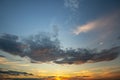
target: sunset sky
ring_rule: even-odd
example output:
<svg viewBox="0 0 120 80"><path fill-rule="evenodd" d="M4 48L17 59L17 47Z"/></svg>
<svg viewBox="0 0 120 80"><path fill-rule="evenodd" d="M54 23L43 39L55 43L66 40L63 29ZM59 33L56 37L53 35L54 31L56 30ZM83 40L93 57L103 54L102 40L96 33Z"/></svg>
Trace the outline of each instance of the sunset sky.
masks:
<svg viewBox="0 0 120 80"><path fill-rule="evenodd" d="M87 79L88 78L96 79L103 78L120 78L120 55L119 57L120 51L120 0L0 0L0 76L9 75L13 77L19 76L24 78L26 73L30 77L56 76L71 77L79 77ZM14 73L12 75L9 73Z"/></svg>

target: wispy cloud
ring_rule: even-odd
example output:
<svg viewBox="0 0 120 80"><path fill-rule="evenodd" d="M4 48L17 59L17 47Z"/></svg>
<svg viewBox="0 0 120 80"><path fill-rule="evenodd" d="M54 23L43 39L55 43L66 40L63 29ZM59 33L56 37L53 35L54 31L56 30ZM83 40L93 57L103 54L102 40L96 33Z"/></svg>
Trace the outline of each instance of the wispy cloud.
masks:
<svg viewBox="0 0 120 80"><path fill-rule="evenodd" d="M8 71L4 70L0 70L0 76L2 74L15 75L34 75L29 73L25 72L22 72L9 70Z"/></svg>
<svg viewBox="0 0 120 80"><path fill-rule="evenodd" d="M2 80L6 80L6 78L20 78L28 77L32 77L35 76L31 73L30 73L19 71L8 70L1 68L0 71L0 79ZM11 80L12 79L10 79L10 80Z"/></svg>
<svg viewBox="0 0 120 80"><path fill-rule="evenodd" d="M74 11L78 9L79 7L79 0L64 0L64 6Z"/></svg>
<svg viewBox="0 0 120 80"><path fill-rule="evenodd" d="M111 14L100 18L89 22L83 25L81 25L77 27L75 27L77 28L73 30L73 33L76 35L78 35L82 33L87 33L87 32L100 28L98 29L108 27L113 27L117 24L118 24L120 23L115 21L119 18L119 15L120 17L119 12L117 12L112 14Z"/></svg>
<svg viewBox="0 0 120 80"><path fill-rule="evenodd" d="M74 34L79 35L80 33L84 33L89 31L95 28L98 24L97 23L99 22L94 21L96 22L91 22L81 26L78 26L73 32Z"/></svg>

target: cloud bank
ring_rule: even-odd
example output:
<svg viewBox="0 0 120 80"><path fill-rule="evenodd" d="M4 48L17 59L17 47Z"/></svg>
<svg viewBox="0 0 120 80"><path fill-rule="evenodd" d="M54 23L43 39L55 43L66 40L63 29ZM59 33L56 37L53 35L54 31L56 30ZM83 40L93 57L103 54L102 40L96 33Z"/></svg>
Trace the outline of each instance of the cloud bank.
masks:
<svg viewBox="0 0 120 80"><path fill-rule="evenodd" d="M55 63L62 64L79 64L88 63L92 63L104 61L110 61L115 59L115 57L116 59L120 52L120 47L115 47L107 50L104 50L100 52L95 52L90 50L84 49L80 49L76 51L77 50L70 50L72 49L69 50L65 53L63 53L67 55L64 55L64 59L63 57L62 59L57 61L56 59Z"/></svg>
<svg viewBox="0 0 120 80"><path fill-rule="evenodd" d="M60 42L56 36L49 35L51 34L49 33L38 33L40 34L33 35L26 38L21 41L16 40L19 39L18 36L13 35L9 34L2 34L0 37L0 49L9 53L10 54L14 55L18 55L22 57L26 57L30 58L32 64L33 63L39 63L52 62L58 64L77 64L92 63L104 61L109 61L113 60L117 58L120 52L120 46L115 47L108 49L103 50L100 52L83 48L74 49L70 48L65 50L61 49Z"/></svg>

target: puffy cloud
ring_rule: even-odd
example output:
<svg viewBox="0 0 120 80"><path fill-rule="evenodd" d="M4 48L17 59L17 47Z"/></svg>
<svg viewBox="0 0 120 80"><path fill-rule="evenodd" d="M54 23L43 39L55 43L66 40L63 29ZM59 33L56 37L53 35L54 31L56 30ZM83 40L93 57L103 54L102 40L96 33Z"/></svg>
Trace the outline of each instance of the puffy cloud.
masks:
<svg viewBox="0 0 120 80"><path fill-rule="evenodd" d="M33 59L32 62L40 61L43 62L51 61L57 59L57 54L60 54L58 52L60 48L60 43L58 39L57 40L56 36L50 36L49 37L50 33L39 33L41 34L37 34L30 37L24 40L25 42L28 46L26 49L25 54L26 52L26 56L27 56L32 59Z"/></svg>
<svg viewBox="0 0 120 80"><path fill-rule="evenodd" d="M18 55L22 57L26 56L27 57L31 60L31 63L36 63L53 62L59 64L76 64L91 63L105 61L109 61L113 60L117 58L120 52L120 46L111 48L112 49L106 49L99 52L92 50L84 49L78 48L80 49L74 49L70 48L65 50L62 50L60 46L60 41L56 38L58 37L50 35L50 33L41 33L39 34L33 35L25 39L24 38L22 42L18 42L17 43L16 38L11 38L12 35L9 35L11 39L9 40L7 36L7 38L2 36L1 38L0 36L0 49L2 49L4 51L9 52L9 53L14 55ZM19 47L22 45L26 45L26 47ZM8 44L10 45L5 45ZM17 53L14 53L15 52Z"/></svg>

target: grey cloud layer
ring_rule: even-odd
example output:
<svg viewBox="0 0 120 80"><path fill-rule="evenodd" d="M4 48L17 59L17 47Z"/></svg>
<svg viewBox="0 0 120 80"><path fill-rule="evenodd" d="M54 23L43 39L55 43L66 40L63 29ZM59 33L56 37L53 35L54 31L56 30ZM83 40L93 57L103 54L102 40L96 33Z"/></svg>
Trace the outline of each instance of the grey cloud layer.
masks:
<svg viewBox="0 0 120 80"><path fill-rule="evenodd" d="M17 76L20 75L26 75L24 76L29 75L33 75L33 74L25 72L14 71L10 70L0 70L0 75L4 74Z"/></svg>
<svg viewBox="0 0 120 80"><path fill-rule="evenodd" d="M0 49L14 55L18 55L22 57L26 56L30 58L32 63L34 63L53 62L59 64L76 64L91 63L103 61L108 61L113 60L118 57L118 56L120 52L120 46L111 48L112 49L107 49L103 50L100 52L94 51L96 50L91 50L79 48L80 49L74 49L70 48L65 50L61 49L60 45L60 41L58 40L57 36L53 36L49 33L40 33L35 35L34 35L27 38L20 42L18 41L18 37L14 35L6 34L2 34L0 37Z"/></svg>
<svg viewBox="0 0 120 80"><path fill-rule="evenodd" d="M78 64L89 63L93 62L91 63L95 62L106 61L115 60L113 59L117 58L118 54L119 56L120 51L120 47L116 47L106 50L104 50L98 53L99 52L95 52L90 50L84 49L80 49L76 51L77 50L69 50L64 54L66 54L65 57L60 60L56 61L55 62L55 63L62 64Z"/></svg>

